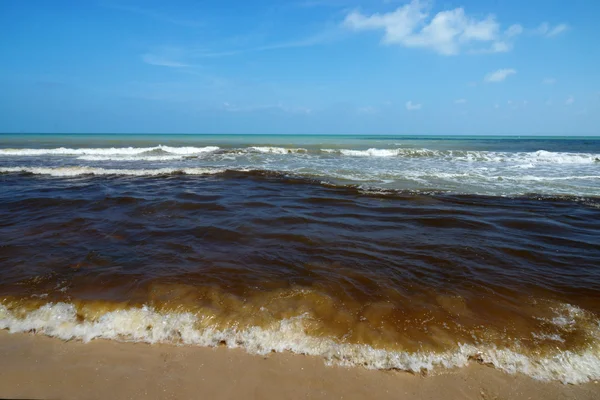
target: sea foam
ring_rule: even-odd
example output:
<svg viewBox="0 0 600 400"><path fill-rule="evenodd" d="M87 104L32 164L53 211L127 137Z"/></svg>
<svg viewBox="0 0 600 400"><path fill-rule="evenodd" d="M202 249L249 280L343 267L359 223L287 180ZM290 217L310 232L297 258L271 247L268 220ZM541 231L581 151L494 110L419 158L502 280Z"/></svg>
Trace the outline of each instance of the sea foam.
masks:
<svg viewBox="0 0 600 400"><path fill-rule="evenodd" d="M370 148L365 150L355 149L324 149L308 150L304 148L289 148L269 146L251 146L251 147L235 149L228 151L239 154L254 153L290 155L309 153L316 151L317 154L335 154L348 157L380 157L429 158L447 161L464 162L482 162L514 164L520 166L542 164L585 164L600 163L600 154L586 153L553 152L542 150L531 152L507 152L464 150L436 150L424 148L404 148L386 149ZM147 160L152 161L159 160L158 156L196 156L221 150L216 146L194 147L177 147L161 145L153 147L91 148L80 148L18 149L0 149L0 156L79 156L83 160L117 160L122 156L126 160ZM108 157L103 159L94 157ZM158 152L162 154L151 154Z"/></svg>
<svg viewBox="0 0 600 400"><path fill-rule="evenodd" d="M77 310L73 304L63 303L50 303L25 313L12 311L0 304L0 329L7 329L11 332L37 332L65 340L77 339L87 342L96 338L151 343L166 343L205 346L216 346L223 344L231 348L242 348L250 353L263 355L273 352L288 352L323 357L327 363L348 366L363 366L370 369L394 369L415 372L426 372L441 368L464 367L474 360L491 365L508 373L523 373L535 379L546 381L556 380L564 383L579 384L600 378L600 353L598 348L590 348L578 353L570 351L558 351L551 356L533 357L512 350L483 345L457 344L456 350L438 353L432 352L419 352L415 353L374 348L368 345L341 343L329 337L316 337L306 334L304 323L307 316L303 315L278 321L267 327L231 328L219 329L206 325L206 321L191 313L161 313L149 307L132 308L108 312L91 321L78 319Z"/></svg>
<svg viewBox="0 0 600 400"><path fill-rule="evenodd" d="M138 155L145 153L160 151L173 154L184 155L191 155L217 151L220 148L215 146L197 147L176 147L159 145L154 147L138 147L106 148L65 148L65 147L50 149L0 149L0 155L9 156L30 156L53 155L93 155L114 156L121 155L125 156Z"/></svg>
<svg viewBox="0 0 600 400"><path fill-rule="evenodd" d="M307 151L306 149L302 148L293 148L271 147L266 147L255 146L248 148L251 150L261 153L287 154L298 153L303 153Z"/></svg>
<svg viewBox="0 0 600 400"><path fill-rule="evenodd" d="M600 154L583 153L552 152L541 150L534 152L506 152L463 150L433 150L424 148L420 149L407 148L385 149L370 148L366 150L344 149L321 149L321 152L330 154L335 153L345 156L360 157L397 157L420 158L435 158L450 161L473 162L516 163L516 164L537 163L564 164L587 164L600 162Z"/></svg>
<svg viewBox="0 0 600 400"><path fill-rule="evenodd" d="M74 166L70 167L10 167L0 168L0 173L28 173L36 175L48 175L58 177L73 177L89 175L109 175L132 176L156 176L174 174L197 175L209 175L223 173L226 169L214 168L166 168L144 169L110 169L94 167L80 166Z"/></svg>

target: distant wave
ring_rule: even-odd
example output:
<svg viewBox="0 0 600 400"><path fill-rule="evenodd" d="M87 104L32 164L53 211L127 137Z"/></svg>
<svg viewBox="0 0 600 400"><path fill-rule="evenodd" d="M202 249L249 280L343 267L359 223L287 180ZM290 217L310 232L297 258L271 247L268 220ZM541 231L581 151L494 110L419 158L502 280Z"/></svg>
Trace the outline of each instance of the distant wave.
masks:
<svg viewBox="0 0 600 400"><path fill-rule="evenodd" d="M307 152L307 150L303 148L293 148L271 147L260 147L254 146L249 148L249 149L262 153L286 154L297 153L303 153Z"/></svg>
<svg viewBox="0 0 600 400"><path fill-rule="evenodd" d="M138 161L136 162L143 161L157 162L160 161L175 161L187 159L193 156L175 155L146 155L149 153L143 153L139 155L85 155L77 157L78 160L91 161Z"/></svg>
<svg viewBox="0 0 600 400"><path fill-rule="evenodd" d="M582 164L593 163L600 162L600 154L581 153L552 152L541 150L534 152L503 152L483 151L449 150L411 149L406 148L390 149L380 149L372 148L365 150L335 149L323 149L320 151L331 154L335 153L346 156L359 157L396 157L419 158L438 158L448 160L464 161L532 163Z"/></svg>
<svg viewBox="0 0 600 400"><path fill-rule="evenodd" d="M404 179L421 180L429 178L434 179L446 179L455 180L459 179L497 182L506 181L534 181L538 182L551 181L594 180L600 180L600 175L545 176L520 175L516 176L498 176L494 175L484 176L478 173L463 172L451 173L439 171L421 171L417 170L405 171L399 171L393 175L386 173L379 177L377 173L370 175L352 174L348 172L344 174L335 170L307 173L274 169L253 168L249 166L232 168L219 167L159 168L133 168L129 169L115 168L106 168L86 166L44 167L22 166L0 167L0 173L25 173L37 175L49 175L59 177L90 175L155 176L169 174L182 174L195 175L218 174L226 171L262 173L314 178L318 177L325 178L329 177L353 181L391 182L395 179Z"/></svg>
<svg viewBox="0 0 600 400"><path fill-rule="evenodd" d="M365 150L351 149L333 149L329 148L319 149L291 148L267 146L252 146L244 148L221 149L217 146L195 147L176 147L160 145L155 147L91 148L18 149L0 149L0 156L79 156L81 160L96 161L169 161L209 154L236 154L240 155L256 153L263 154L288 155L304 154L323 155L336 155L346 157L363 157L386 158L394 157L407 158L429 158L452 162L474 162L513 163L518 165L551 164L587 164L600 163L600 154L586 153L552 152L541 150L534 152L506 152L463 150L440 150L404 148L388 149L369 148Z"/></svg>
<svg viewBox="0 0 600 400"><path fill-rule="evenodd" d="M204 168L167 168L145 169L121 169L99 168L84 166L74 166L70 167L16 167L0 168L0 173L27 173L37 175L48 175L58 177L72 177L90 175L102 175L141 176L155 176L177 174L200 175L206 175L222 173L226 169Z"/></svg>
<svg viewBox="0 0 600 400"><path fill-rule="evenodd" d="M215 146L197 147L175 147L159 145L155 147L148 147L98 148L80 148L76 149L72 148L36 149L0 149L0 155L9 156L31 156L54 155L67 155L88 156L92 155L105 156L114 156L121 155L128 156L154 152L159 152L182 155L191 155L217 151L220 148Z"/></svg>
<svg viewBox="0 0 600 400"><path fill-rule="evenodd" d="M583 182L587 185L600 181L600 175L538 176L529 175L511 176L485 176L475 173L449 173L438 171L399 171L394 175L385 174L381 176L344 171L299 172L274 169L254 168L247 166L231 167L143 168L106 168L85 166L49 167L14 166L16 167L0 167L0 174L20 174L43 175L62 178L70 178L90 176L111 176L152 177L184 175L193 176L221 175L226 178L249 177L279 179L284 182L316 184L334 188L352 189L356 193L364 195L389 196L408 194L434 195L443 193L460 195L525 196L541 200L552 199L581 202L598 208L598 194L590 191L579 191L576 186L560 187L554 186L554 182L568 184L573 181ZM412 181L416 186L400 188L386 185L397 180ZM467 185L464 190L461 185Z"/></svg>

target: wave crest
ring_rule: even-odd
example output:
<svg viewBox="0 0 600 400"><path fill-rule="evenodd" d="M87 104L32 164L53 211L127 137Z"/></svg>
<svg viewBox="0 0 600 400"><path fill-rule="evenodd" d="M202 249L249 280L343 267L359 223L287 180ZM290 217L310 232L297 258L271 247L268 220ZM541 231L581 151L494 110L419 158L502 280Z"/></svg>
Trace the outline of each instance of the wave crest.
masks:
<svg viewBox="0 0 600 400"><path fill-rule="evenodd" d="M152 152L161 151L167 153L181 155L191 155L217 151L220 148L215 146L197 147L176 147L160 145L153 147L138 147L106 148L65 148L65 147L50 149L0 149L0 155L9 156L31 156L54 155L102 156L126 156L139 155Z"/></svg>
<svg viewBox="0 0 600 400"><path fill-rule="evenodd" d="M307 154L333 154L348 157L366 157L387 158L391 157L414 158L429 158L452 162L474 162L513 163L518 165L537 164L583 164L600 163L600 154L586 153L553 152L542 150L534 152L505 152L466 150L435 150L423 148L404 148L386 149L370 148L365 150L353 149L318 149L290 148L267 146L252 146L244 148L222 149L216 146L194 147L176 147L160 145L155 147L91 148L18 149L0 149L0 156L79 156L79 159L93 161L117 160L126 161L164 161L181 159L187 156L197 156L214 153L231 154L249 154L253 153L286 155Z"/></svg>
<svg viewBox="0 0 600 400"><path fill-rule="evenodd" d="M70 167L12 167L0 168L0 173L25 173L37 175L48 175L58 177L73 177L89 175L97 175L101 176L108 175L133 176L154 176L178 174L195 175L209 175L218 174L226 171L226 169L212 168L166 168L144 169L111 169L83 166L74 166Z"/></svg>
<svg viewBox="0 0 600 400"><path fill-rule="evenodd" d="M334 153L346 156L361 157L396 157L419 158L436 158L448 161L487 162L528 163L582 164L586 164L600 162L600 154L586 153L551 152L543 150L539 150L535 152L502 152L486 151L464 150L441 150L402 148L392 149L383 149L372 148L365 150L335 149L321 149L322 152L331 154Z"/></svg>
<svg viewBox="0 0 600 400"><path fill-rule="evenodd" d="M192 313L161 313L147 306L107 312L91 320L82 320L73 304L63 303L49 303L24 314L21 309L15 312L0 304L0 329L8 329L11 333L32 331L66 340L78 339L87 342L96 338L151 343L168 343L204 346L216 346L223 344L231 348L242 348L251 353L265 355L272 351L287 352L323 357L328 363L346 366L362 366L372 369L394 369L415 372L431 371L440 368L464 367L473 360L489 364L508 373L522 373L539 380L550 381L554 380L572 384L584 383L600 378L600 360L598 348L590 348L580 353L569 351L557 351L554 355L538 357L525 355L509 349L501 349L494 346L457 344L456 350L438 353L432 352L418 352L414 353L374 348L368 345L341 343L331 338L310 336L306 332L304 324L305 315L282 320L265 327L254 326L242 329L234 327L219 330Z"/></svg>
<svg viewBox="0 0 600 400"><path fill-rule="evenodd" d="M307 150L303 148L292 148L272 147L268 147L255 146L248 148L251 150L261 153L285 154L299 153L303 153L307 152Z"/></svg>

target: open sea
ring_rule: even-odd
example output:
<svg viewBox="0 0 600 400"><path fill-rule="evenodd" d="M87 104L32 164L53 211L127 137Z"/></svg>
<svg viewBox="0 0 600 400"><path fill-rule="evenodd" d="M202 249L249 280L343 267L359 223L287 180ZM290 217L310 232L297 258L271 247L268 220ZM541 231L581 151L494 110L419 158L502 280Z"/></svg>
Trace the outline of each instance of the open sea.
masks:
<svg viewBox="0 0 600 400"><path fill-rule="evenodd" d="M537 379L576 383L600 379L600 137L466 137L202 135L0 135L0 140L0 328L16 332L37 332L67 340L99 338L138 342L237 347L259 354L284 351L320 356L329 364L433 373L479 361L510 373L524 373Z"/></svg>

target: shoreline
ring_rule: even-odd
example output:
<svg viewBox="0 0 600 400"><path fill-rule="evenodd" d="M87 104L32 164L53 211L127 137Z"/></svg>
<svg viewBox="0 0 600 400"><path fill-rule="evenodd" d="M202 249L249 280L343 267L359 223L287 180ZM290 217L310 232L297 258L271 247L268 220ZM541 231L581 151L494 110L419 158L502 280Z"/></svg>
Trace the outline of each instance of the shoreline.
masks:
<svg viewBox="0 0 600 400"><path fill-rule="evenodd" d="M276 399L287 398L329 398L360 399L364 398L393 399L526 399L594 399L600 397L600 384L594 382L577 385L567 385L556 382L541 382L520 374L511 375L484 365L472 363L467 367L437 372L428 376L416 375L405 372L369 370L357 367L326 366L322 358L285 353L272 353L265 357L249 354L240 349L198 347L194 346L156 345L100 340L85 343L78 341L66 341L39 335L0 331L0 398L113 398L211 398L219 399L238 398Z"/></svg>

